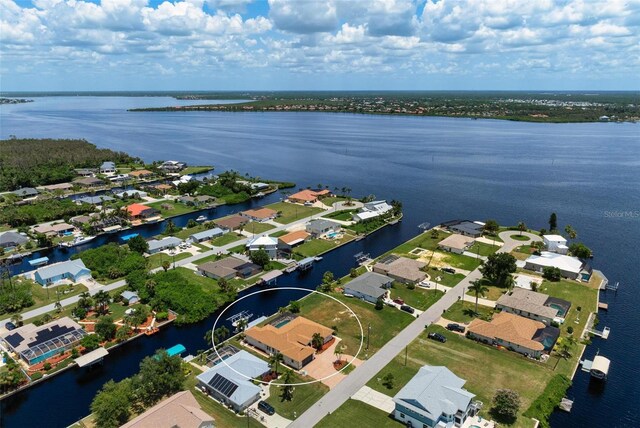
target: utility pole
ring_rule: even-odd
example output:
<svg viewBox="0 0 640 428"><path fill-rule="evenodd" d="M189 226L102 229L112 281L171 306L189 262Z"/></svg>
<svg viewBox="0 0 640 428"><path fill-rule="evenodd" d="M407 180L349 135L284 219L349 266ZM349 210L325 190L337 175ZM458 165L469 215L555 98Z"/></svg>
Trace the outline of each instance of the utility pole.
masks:
<svg viewBox="0 0 640 428"><path fill-rule="evenodd" d="M369 322L368 327L367 341L366 350L370 349L369 348L369 342L371 331L371 322L370 324Z"/></svg>
<svg viewBox="0 0 640 428"><path fill-rule="evenodd" d="M406 368L407 363L408 347L407 345L405 348L405 360L404 364Z"/></svg>

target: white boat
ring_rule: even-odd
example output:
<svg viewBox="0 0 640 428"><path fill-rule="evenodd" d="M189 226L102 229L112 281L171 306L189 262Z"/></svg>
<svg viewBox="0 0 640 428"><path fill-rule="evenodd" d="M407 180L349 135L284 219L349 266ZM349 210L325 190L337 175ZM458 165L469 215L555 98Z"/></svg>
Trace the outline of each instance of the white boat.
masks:
<svg viewBox="0 0 640 428"><path fill-rule="evenodd" d="M203 222L207 220L207 217L203 215L202 215L196 218L197 223L198 222Z"/></svg>
<svg viewBox="0 0 640 428"><path fill-rule="evenodd" d="M89 242L96 238L96 236L86 236L80 235L73 239L72 241L68 242L64 242L59 244L60 247L66 247L68 248L78 246Z"/></svg>

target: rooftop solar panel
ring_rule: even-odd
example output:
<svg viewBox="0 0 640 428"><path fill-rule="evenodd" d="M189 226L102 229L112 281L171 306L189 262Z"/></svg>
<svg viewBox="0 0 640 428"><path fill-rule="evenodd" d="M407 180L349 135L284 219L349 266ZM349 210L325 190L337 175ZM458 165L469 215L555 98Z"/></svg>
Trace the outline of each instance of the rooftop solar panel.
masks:
<svg viewBox="0 0 640 428"><path fill-rule="evenodd" d="M233 394L238 387L239 386L224 377L217 373L216 373L212 379L208 383L212 388L219 392L223 395L228 398Z"/></svg>
<svg viewBox="0 0 640 428"><path fill-rule="evenodd" d="M19 333L15 333L6 337L5 340L14 348L18 346L24 339Z"/></svg>

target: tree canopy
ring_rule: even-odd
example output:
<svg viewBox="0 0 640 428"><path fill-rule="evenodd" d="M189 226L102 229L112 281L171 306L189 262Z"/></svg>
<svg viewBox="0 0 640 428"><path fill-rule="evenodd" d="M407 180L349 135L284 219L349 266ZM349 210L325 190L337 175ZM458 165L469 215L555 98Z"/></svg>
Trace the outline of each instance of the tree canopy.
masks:
<svg viewBox="0 0 640 428"><path fill-rule="evenodd" d="M495 253L488 256L487 259L480 269L484 277L496 285L501 287L505 287L509 285L509 281L512 273L516 272L517 267L515 257L507 253Z"/></svg>

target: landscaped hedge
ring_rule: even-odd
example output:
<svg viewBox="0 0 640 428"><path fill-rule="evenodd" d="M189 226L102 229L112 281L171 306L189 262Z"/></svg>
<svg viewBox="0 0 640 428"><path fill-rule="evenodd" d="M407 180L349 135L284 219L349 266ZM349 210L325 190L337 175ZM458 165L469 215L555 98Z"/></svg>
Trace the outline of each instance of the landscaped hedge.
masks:
<svg viewBox="0 0 640 428"><path fill-rule="evenodd" d="M536 419L540 421L540 427L545 428L549 428L549 418L555 408L559 405L567 390L571 385L571 380L564 375L558 374L553 377L543 392L531 405L524 413L524 416Z"/></svg>

